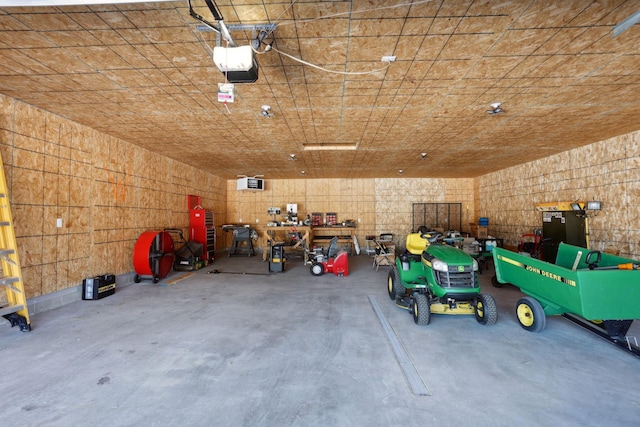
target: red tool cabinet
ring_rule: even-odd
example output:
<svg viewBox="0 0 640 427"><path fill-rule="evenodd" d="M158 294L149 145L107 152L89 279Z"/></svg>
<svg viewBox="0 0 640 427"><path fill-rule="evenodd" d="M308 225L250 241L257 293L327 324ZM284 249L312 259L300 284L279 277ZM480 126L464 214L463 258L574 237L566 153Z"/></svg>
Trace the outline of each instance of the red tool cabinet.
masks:
<svg viewBox="0 0 640 427"><path fill-rule="evenodd" d="M203 244L203 259L207 265L215 259L215 252L216 238L214 218L214 212L200 207L197 207L190 210L190 240Z"/></svg>

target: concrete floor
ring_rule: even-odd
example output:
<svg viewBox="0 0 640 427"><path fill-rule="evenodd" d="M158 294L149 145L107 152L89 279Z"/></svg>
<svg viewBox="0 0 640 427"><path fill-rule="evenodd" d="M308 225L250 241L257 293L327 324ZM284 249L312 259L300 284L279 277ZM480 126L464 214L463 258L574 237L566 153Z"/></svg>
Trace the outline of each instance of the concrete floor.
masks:
<svg viewBox="0 0 640 427"><path fill-rule="evenodd" d="M482 274L483 290L496 298L500 316L495 326L480 326L472 316L433 316L429 326L416 326L408 313L394 305L386 293L387 266L373 271L369 256L350 257L350 276L342 278L331 275L313 277L299 259L291 258L284 273L267 273L268 265L258 257L222 257L184 280L174 281L186 273L178 271L157 285L147 281L118 288L116 294L98 301L77 301L32 317L33 330L26 334L0 321L0 364L4 369L0 406L2 425L29 426L422 426L426 425L459 426L637 426L640 418L640 360L561 318L549 318L544 332L531 334L520 327L514 315L514 306L521 293L514 287L494 288L490 283L492 272ZM415 395L374 308L376 304L404 349L418 381L426 387L428 395ZM637 323L628 334L640 337Z"/></svg>

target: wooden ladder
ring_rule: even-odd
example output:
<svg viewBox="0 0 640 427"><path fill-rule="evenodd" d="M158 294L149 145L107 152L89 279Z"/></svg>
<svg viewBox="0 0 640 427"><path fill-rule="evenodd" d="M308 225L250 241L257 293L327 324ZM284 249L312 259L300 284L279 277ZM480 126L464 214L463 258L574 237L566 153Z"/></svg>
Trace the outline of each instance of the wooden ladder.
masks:
<svg viewBox="0 0 640 427"><path fill-rule="evenodd" d="M12 327L18 325L21 331L31 331L30 321L18 253L8 194L3 162L0 155L0 260L1 264L0 287L7 294L5 299L0 292L0 315L10 321Z"/></svg>

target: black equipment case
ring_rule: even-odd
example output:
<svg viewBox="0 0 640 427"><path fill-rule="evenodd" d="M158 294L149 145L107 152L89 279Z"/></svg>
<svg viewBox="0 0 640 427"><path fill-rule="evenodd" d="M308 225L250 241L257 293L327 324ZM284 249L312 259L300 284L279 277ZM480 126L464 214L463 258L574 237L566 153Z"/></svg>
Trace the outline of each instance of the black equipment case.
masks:
<svg viewBox="0 0 640 427"><path fill-rule="evenodd" d="M104 275L96 276L92 278L83 279L82 300L97 300L113 294L115 293L115 275L111 274L106 274Z"/></svg>

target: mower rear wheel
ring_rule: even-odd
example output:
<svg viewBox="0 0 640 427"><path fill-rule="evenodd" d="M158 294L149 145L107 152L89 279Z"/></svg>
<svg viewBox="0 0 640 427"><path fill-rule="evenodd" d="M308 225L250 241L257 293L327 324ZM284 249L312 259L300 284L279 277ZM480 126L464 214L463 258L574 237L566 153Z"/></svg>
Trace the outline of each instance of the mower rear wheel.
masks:
<svg viewBox="0 0 640 427"><path fill-rule="evenodd" d="M492 325L496 323L498 314L497 313L497 307L494 299L491 295L485 294L480 294L476 302L475 311L475 317L477 322L483 325Z"/></svg>
<svg viewBox="0 0 640 427"><path fill-rule="evenodd" d="M388 275L388 293L391 300L396 300L397 297L403 297L406 293L406 289L402 283L399 272L397 266L393 265Z"/></svg>
<svg viewBox="0 0 640 427"><path fill-rule="evenodd" d="M323 274L324 272L324 267L322 263L317 262L313 262L310 268L310 271L313 276L319 276Z"/></svg>
<svg viewBox="0 0 640 427"><path fill-rule="evenodd" d="M427 296L423 294L414 294L412 300L411 311L414 321L418 325L429 325L431 315L430 306Z"/></svg>
<svg viewBox="0 0 640 427"><path fill-rule="evenodd" d="M522 328L531 332L540 332L545 328L546 322L546 316L540 303L532 297L526 296L517 301L516 308L516 312L517 318Z"/></svg>

